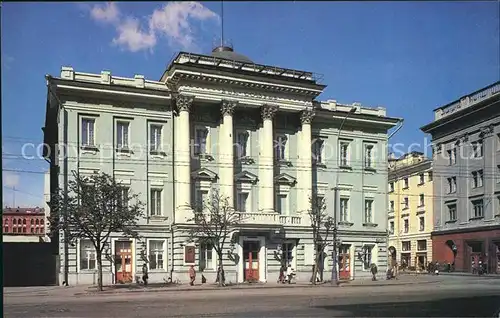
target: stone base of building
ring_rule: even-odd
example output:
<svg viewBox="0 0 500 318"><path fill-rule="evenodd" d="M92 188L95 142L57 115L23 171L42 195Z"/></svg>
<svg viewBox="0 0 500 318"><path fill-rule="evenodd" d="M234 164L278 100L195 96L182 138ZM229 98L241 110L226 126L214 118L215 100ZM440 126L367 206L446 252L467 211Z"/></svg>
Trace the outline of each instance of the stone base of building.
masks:
<svg viewBox="0 0 500 318"><path fill-rule="evenodd" d="M462 272L473 272L473 264L478 264L479 260L487 265L488 272L500 274L500 225L497 226L487 227L480 229L467 229L448 231L437 231L432 233L433 251L433 260L437 261L441 264L446 263L454 264L454 270Z"/></svg>

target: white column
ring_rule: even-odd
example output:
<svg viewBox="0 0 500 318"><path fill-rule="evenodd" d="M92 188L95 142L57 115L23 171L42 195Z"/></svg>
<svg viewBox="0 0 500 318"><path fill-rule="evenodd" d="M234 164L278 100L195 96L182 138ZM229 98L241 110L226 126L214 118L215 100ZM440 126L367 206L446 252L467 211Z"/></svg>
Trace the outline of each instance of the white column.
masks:
<svg viewBox="0 0 500 318"><path fill-rule="evenodd" d="M299 150L298 179L299 197L298 201L297 211L305 213L310 209L310 199L312 195L312 190L313 186L312 181L312 139L311 124L314 117L314 112L310 110L303 110L300 116L302 126L299 138Z"/></svg>
<svg viewBox="0 0 500 318"><path fill-rule="evenodd" d="M275 198L274 183L274 143L273 120L274 116L278 110L278 107L274 105L264 105L261 109L261 114L263 122L263 126L259 133L260 139L259 173L259 210L266 213L274 212L274 202Z"/></svg>
<svg viewBox="0 0 500 318"><path fill-rule="evenodd" d="M175 194L176 206L178 210L191 211L191 169L190 165L191 161L190 132L190 112L194 99L193 97L179 95L176 99L176 104L178 113L175 124L175 143L174 148L175 170L175 186L176 192ZM192 215L179 215L179 219L190 218Z"/></svg>
<svg viewBox="0 0 500 318"><path fill-rule="evenodd" d="M219 169L221 195L227 198L230 205L234 207L234 156L233 133L233 115L234 109L237 105L237 101L228 101L224 100L221 105L222 121L219 132L219 160L220 164Z"/></svg>

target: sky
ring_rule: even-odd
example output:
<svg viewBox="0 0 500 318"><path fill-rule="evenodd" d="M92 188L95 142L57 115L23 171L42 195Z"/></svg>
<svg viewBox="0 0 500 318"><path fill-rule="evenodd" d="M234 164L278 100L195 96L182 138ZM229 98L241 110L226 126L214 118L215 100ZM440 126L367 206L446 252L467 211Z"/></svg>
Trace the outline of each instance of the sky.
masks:
<svg viewBox="0 0 500 318"><path fill-rule="evenodd" d="M425 151L425 136L418 128L433 120L433 109L448 103L500 79L499 2L431 2L224 2L224 38L231 41L236 51L247 56L256 63L309 71L322 74L322 83L328 85L319 100L334 99L342 103L360 102L365 106L386 106L388 116L405 118L404 127L392 137L390 143L417 144L415 150ZM36 147L43 142L42 129L45 119L46 88L45 75L60 76L61 66L72 66L76 71L94 73L109 70L113 75L129 77L142 73L147 79L158 80L175 53L181 50L208 55L221 32L221 2L192 2L40 3L5 2L1 9L1 61L3 204L11 206L42 206L44 199L44 174L49 165L37 154Z"/></svg>

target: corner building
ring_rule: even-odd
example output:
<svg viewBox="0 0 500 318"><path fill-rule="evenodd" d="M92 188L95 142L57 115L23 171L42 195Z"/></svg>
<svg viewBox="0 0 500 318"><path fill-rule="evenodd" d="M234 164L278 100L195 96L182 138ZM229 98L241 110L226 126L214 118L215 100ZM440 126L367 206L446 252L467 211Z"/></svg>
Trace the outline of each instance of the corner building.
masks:
<svg viewBox="0 0 500 318"><path fill-rule="evenodd" d="M325 86L318 83L313 73L258 64L226 47L218 47L209 56L182 52L170 63L158 82L137 75L133 78L116 77L109 72L98 74L80 73L63 66L60 77L48 77L48 86L45 141L48 145L47 158L51 163L51 187L66 186L73 170L81 174L105 172L114 176L135 193L140 193L147 207L140 225L141 240L124 239L118 232L108 243L104 264L105 283L135 280L140 274L143 263L148 262L151 282L174 281L186 282L189 265L195 265L211 283L215 280L217 264L216 254L212 247L192 242L187 235L194 209L217 188L234 202L235 209L245 215L223 256L227 282L244 282L249 269L260 282L276 282L280 264L276 257L281 255L296 269L298 281L310 281L315 252L307 211L313 191L326 199L329 214L333 215L333 190L335 177L338 172L341 201L339 209L339 274L344 280L369 277L369 263L377 263L384 272L387 258L387 223L385 211L387 206L387 130L396 125L399 119L387 117L384 107L368 108L359 104L345 105L332 101L317 101ZM71 284L97 283L95 252L89 242L82 240L73 247L60 243L60 282L67 281ZM329 280L332 266L331 245L323 256L323 278ZM337 135L341 123L347 117L339 139ZM347 116L353 107L355 112Z"/></svg>

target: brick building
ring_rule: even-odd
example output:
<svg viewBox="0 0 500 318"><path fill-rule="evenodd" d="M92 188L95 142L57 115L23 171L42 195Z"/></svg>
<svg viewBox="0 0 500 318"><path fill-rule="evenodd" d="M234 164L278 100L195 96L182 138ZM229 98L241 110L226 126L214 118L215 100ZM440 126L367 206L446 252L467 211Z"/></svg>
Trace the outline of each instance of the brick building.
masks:
<svg viewBox="0 0 500 318"><path fill-rule="evenodd" d="M2 223L3 225L3 238L4 242L36 242L40 241L40 236L44 242L45 240L47 223L46 219L45 210L37 207L33 208L10 208L8 207L3 209Z"/></svg>

